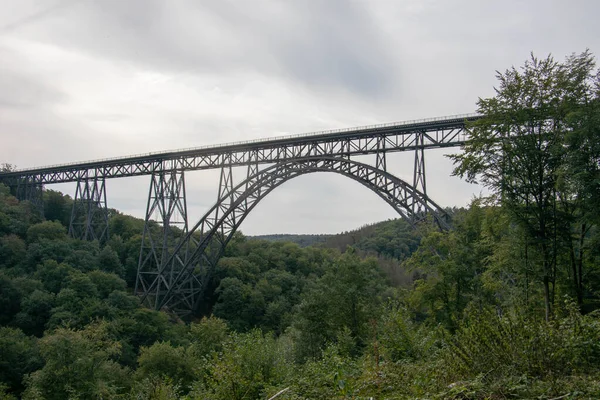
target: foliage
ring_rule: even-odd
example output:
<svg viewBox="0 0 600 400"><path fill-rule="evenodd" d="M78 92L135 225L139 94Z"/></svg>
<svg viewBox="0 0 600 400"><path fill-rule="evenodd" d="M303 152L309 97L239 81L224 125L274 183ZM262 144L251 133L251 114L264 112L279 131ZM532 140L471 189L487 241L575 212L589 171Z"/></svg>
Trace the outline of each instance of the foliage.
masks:
<svg viewBox="0 0 600 400"><path fill-rule="evenodd" d="M111 359L120 353L120 346L115 342L110 340L107 336L106 324L93 324L80 331L61 328L40 340L40 351L45 363L44 367L30 375L26 380L27 388L23 395L23 399L34 399L38 398L51 399L80 398L92 399L109 398L124 392L129 380L128 371Z"/></svg>
<svg viewBox="0 0 600 400"><path fill-rule="evenodd" d="M572 288L581 306L583 302L583 246L588 228L593 222L598 210L597 193L598 159L600 143L596 122L600 119L598 88L600 74L594 75L595 60L587 50L586 52L568 57L564 63L556 62L551 56L541 59L534 56L519 70L514 67L497 75L499 82L495 97L478 100L478 112L484 116L472 126L470 141L465 146L464 153L452 156L457 165L453 173L473 182L479 181L491 190L498 202L516 224L521 227L528 250L527 256L534 279L543 285L546 320L550 319L557 284L561 251L570 251L570 263L567 267L572 279ZM570 234L576 225L580 235Z"/></svg>
<svg viewBox="0 0 600 400"><path fill-rule="evenodd" d="M208 357L214 352L221 352L224 344L227 338L228 333L227 322L212 316L208 318L204 317L197 323L192 323L190 326L189 336L191 344L191 350L196 358Z"/></svg>
<svg viewBox="0 0 600 400"><path fill-rule="evenodd" d="M20 329L5 327L0 327L0 354L2 355L0 359L0 381L8 385L15 393L19 393L23 390L22 381L24 376L40 368L42 364L36 339L25 334Z"/></svg>
<svg viewBox="0 0 600 400"><path fill-rule="evenodd" d="M308 288L302 302L299 307L295 327L299 331L297 352L300 359L319 356L322 348L329 342L335 342L339 335L344 329L348 329L353 342L352 349L352 354L357 354L365 344L369 335L369 320L377 318L377 312L382 301L381 297L384 281L376 263L373 259L361 260L354 254L344 254L330 267L324 275Z"/></svg>
<svg viewBox="0 0 600 400"><path fill-rule="evenodd" d="M447 340L447 346L440 356L444 371L449 374L448 380L460 380L467 376L475 376L485 372L485 379L490 381L512 375L534 378L548 379L554 376L566 376L594 372L589 368L598 369L600 353L600 327L597 316L591 315L582 317L572 303L566 303L565 316L550 323L540 321L536 322L516 313L500 316L492 310L488 309L477 311L463 321L459 330L451 339Z"/></svg>
<svg viewBox="0 0 600 400"><path fill-rule="evenodd" d="M194 395L200 398L223 399L248 399L261 398L261 395L268 386L276 385L285 379L290 367L289 362L286 358L286 352L271 335L263 335L258 329L244 334L232 334L224 344L223 350L220 354L215 354L207 369L206 375L194 391Z"/></svg>
<svg viewBox="0 0 600 400"><path fill-rule="evenodd" d="M64 241L66 238L66 230L64 226L58 222L45 221L31 226L27 231L27 239L29 243L38 242L44 239L49 240L55 240Z"/></svg>
<svg viewBox="0 0 600 400"><path fill-rule="evenodd" d="M149 378L150 379L167 379L181 387L188 388L194 380L194 371L195 359L182 347L174 347L168 342L157 342L149 347L141 347L138 359L138 366L136 373L139 379Z"/></svg>

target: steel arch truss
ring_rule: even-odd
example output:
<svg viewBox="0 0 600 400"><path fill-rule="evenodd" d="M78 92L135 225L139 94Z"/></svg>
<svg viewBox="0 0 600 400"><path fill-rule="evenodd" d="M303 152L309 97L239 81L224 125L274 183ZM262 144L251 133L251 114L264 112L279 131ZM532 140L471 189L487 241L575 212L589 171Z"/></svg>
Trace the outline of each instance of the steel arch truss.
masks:
<svg viewBox="0 0 600 400"><path fill-rule="evenodd" d="M165 262L161 263L153 274L153 279L137 289L144 303L157 309L165 308L182 316L193 312L198 306L206 286L226 245L242 222L253 208L276 187L300 175L317 172L334 172L348 177L362 184L372 190L395 209L401 216L411 222L424 217L423 213L415 214L413 210L424 210L432 215L441 227L447 227L442 209L411 185L385 171L369 165L345 158L337 157L307 157L273 165L255 173L236 186L231 186L229 167L224 167L221 179L221 185L228 190L220 190L218 201L189 232L173 251Z"/></svg>

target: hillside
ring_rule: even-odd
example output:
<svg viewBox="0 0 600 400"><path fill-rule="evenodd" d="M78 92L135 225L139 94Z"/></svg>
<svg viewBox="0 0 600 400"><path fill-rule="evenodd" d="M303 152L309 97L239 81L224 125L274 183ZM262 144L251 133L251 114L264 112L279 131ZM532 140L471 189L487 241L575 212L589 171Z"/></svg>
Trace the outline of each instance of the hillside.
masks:
<svg viewBox="0 0 600 400"><path fill-rule="evenodd" d="M385 258L401 260L409 256L419 246L420 234L401 218L365 225L356 229L335 234L280 234L249 236L248 238L274 242L290 242L295 243L302 247L311 246L317 246L327 248L333 248L343 252L350 246L367 254Z"/></svg>
<svg viewBox="0 0 600 400"><path fill-rule="evenodd" d="M324 243L332 235L322 234L268 234L262 235L247 236L251 239L264 240L272 242L289 242L297 244L301 247L304 247L318 245Z"/></svg>

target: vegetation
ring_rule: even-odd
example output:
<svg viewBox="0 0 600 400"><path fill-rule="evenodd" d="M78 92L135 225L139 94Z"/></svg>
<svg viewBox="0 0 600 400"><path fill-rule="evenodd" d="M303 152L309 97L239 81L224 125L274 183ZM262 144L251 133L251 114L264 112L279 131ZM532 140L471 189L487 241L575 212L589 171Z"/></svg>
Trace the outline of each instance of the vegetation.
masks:
<svg viewBox="0 0 600 400"><path fill-rule="evenodd" d="M67 236L71 198L50 190L44 191L44 217L27 201L19 202L6 186L0 185L0 399L272 399L289 399L587 399L600 398L600 200L600 78L594 71L593 57L587 52L569 57L564 63L533 58L522 67L500 73L496 97L478 101L484 118L473 125L473 141L455 158L456 174L482 183L491 189L491 197L474 200L467 209L451 210L453 229L444 233L425 223L414 229L400 219L321 239L317 245L302 247L292 242L257 240L236 233L205 292L203 314L187 325L167 313L144 309L133 293L143 222L111 210L111 239L106 243L78 241Z"/></svg>
<svg viewBox="0 0 600 400"><path fill-rule="evenodd" d="M312 246L326 241L328 237L333 236L326 234L273 234L269 235L261 235L253 236L250 238L270 241L289 242L295 243L302 247Z"/></svg>

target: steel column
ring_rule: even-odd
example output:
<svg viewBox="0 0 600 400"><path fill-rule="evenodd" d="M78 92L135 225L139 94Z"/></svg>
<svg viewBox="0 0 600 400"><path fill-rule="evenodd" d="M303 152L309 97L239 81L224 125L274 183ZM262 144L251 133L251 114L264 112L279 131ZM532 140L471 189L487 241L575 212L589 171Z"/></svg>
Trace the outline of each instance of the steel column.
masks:
<svg viewBox="0 0 600 400"><path fill-rule="evenodd" d="M255 175L258 173L259 167L258 163L259 159L258 155L258 151L254 150L256 151L251 151L248 156L249 160L247 168L246 179L247 183L250 177ZM248 189L248 187L245 188Z"/></svg>
<svg viewBox="0 0 600 400"><path fill-rule="evenodd" d="M425 158L424 151L425 148L424 143L425 136L424 132L417 132L415 140L416 143L415 148L414 166L413 183L413 188L427 197L426 184ZM426 211L422 206L422 203L418 202L413 202L413 215L419 215Z"/></svg>
<svg viewBox="0 0 600 400"><path fill-rule="evenodd" d="M17 181L15 196L21 201L29 201L37 212L38 212L42 218L44 215L43 192L43 184L36 178L38 177L31 175L33 176L27 176Z"/></svg>
<svg viewBox="0 0 600 400"><path fill-rule="evenodd" d="M185 193L185 179L183 171L172 170L166 165L160 165L152 175L150 185L138 265L138 270L135 288L135 294L141 294L147 305L154 308L161 302L161 296L168 291L173 283L173 279L179 272L180 267L185 261L189 242L176 258L171 257L172 251L188 232L187 211L187 205ZM147 290L152 284L154 287L151 293Z"/></svg>
<svg viewBox="0 0 600 400"><path fill-rule="evenodd" d="M378 137L377 140L376 164L376 168L383 171L387 171L386 159L385 144L385 137Z"/></svg>
<svg viewBox="0 0 600 400"><path fill-rule="evenodd" d="M109 237L108 212L106 198L106 187L104 178L89 177L85 173L77 183L76 190L72 208L69 229L69 235L74 238L82 240L97 240L104 243Z"/></svg>
<svg viewBox="0 0 600 400"><path fill-rule="evenodd" d="M219 211L224 212L228 209L231 203L233 194L232 192L233 186L233 178L231 162L231 158L227 156L225 164L221 168L217 200L221 205L220 210L217 210L215 217L215 221L219 216Z"/></svg>

